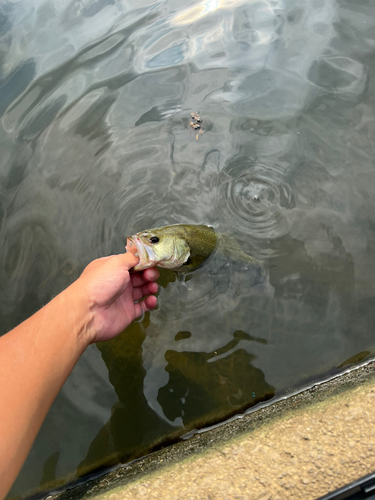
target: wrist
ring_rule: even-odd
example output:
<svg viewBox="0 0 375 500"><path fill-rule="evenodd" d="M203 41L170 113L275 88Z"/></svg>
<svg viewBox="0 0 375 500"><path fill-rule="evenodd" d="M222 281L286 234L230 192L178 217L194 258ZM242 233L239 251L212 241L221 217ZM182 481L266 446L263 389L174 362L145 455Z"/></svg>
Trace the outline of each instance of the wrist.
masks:
<svg viewBox="0 0 375 500"><path fill-rule="evenodd" d="M55 302L59 312L64 311L64 316L63 320L73 334L78 350L82 352L85 350L88 345L92 343L94 336L93 328L94 316L88 298L77 281L76 281L52 300Z"/></svg>

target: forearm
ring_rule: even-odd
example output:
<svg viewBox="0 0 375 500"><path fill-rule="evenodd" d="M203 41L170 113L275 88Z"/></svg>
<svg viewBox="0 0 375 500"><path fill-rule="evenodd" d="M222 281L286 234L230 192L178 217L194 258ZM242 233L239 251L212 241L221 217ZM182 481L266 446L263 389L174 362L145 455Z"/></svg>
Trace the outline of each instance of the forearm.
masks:
<svg viewBox="0 0 375 500"><path fill-rule="evenodd" d="M112 339L126 328L133 320L156 306L156 297L148 295L157 293L159 287L154 281L160 276L156 269L148 269L142 273L129 274L129 270L137 264L139 260L134 254L135 250L123 254L97 259L88 265L78 280L34 315L12 331L0 338L0 500L4 497L18 473L27 455L46 414L53 401L81 354L90 343Z"/></svg>
<svg viewBox="0 0 375 500"><path fill-rule="evenodd" d="M0 399L1 403L0 422L0 499L7 493L29 451L49 408L72 369L88 343L87 329L90 323L90 313L75 295L73 284L33 316L7 334L0 338Z"/></svg>

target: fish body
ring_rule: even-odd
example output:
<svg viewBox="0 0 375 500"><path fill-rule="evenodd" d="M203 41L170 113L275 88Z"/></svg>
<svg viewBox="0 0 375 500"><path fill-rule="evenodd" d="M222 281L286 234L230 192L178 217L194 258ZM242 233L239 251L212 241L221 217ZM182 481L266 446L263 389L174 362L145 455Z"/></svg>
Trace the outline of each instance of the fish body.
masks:
<svg viewBox="0 0 375 500"><path fill-rule="evenodd" d="M230 254L240 260L250 264L258 263L255 259L243 252L234 240L225 235L219 235L212 227L204 225L177 224L143 231L128 238L126 247L128 251L135 245L140 261L133 269L137 271L157 266L185 273L193 271L202 265L220 245L220 251L225 257Z"/></svg>
<svg viewBox="0 0 375 500"><path fill-rule="evenodd" d="M180 272L190 272L199 267L211 254L215 248L217 240L217 235L212 227L203 225L193 225L177 224L143 231L136 234L128 238L126 247L127 251L135 245L140 259L139 264L134 267L135 272L141 270L155 266L176 270Z"/></svg>

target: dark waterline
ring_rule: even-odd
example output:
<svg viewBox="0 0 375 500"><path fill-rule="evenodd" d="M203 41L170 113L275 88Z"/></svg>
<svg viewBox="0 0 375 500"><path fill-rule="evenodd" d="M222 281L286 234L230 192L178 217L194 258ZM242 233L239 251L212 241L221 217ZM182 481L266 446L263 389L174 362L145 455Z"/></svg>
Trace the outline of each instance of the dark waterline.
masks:
<svg viewBox="0 0 375 500"><path fill-rule="evenodd" d="M25 0L0 5L0 333L6 333L72 282L91 259L124 251L126 236L143 229L173 223L207 223L237 239L244 251L262 260L269 276L262 286L255 286L252 271L217 257L183 283L171 272L162 272L159 308L110 342L87 349L53 405L10 496L25 495L123 461L132 460L195 429L221 421L260 402L297 390L308 383L333 374L374 355L375 285L375 238L374 91L375 7L368 1L308 0L237 2L131 2L110 0L57 1ZM198 134L189 126L192 111L201 113L203 134Z"/></svg>

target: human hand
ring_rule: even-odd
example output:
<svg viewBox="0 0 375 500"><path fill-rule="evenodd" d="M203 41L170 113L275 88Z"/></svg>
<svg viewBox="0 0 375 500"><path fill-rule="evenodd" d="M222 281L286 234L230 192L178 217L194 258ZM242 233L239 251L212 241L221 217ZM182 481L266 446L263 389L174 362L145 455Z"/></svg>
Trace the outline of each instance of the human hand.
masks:
<svg viewBox="0 0 375 500"><path fill-rule="evenodd" d="M153 294L157 294L159 287L155 282L159 276L159 271L155 268L151 268L142 272L128 273L139 261L139 257L135 257L136 248L126 253L102 258L93 261L87 266L80 277L72 286L74 290L78 290L80 295L83 299L84 306L89 312L90 318L86 329L87 339L87 344L111 339L120 333L135 319L141 316L145 312L152 310L157 304L157 299ZM140 300L149 295L146 299Z"/></svg>

